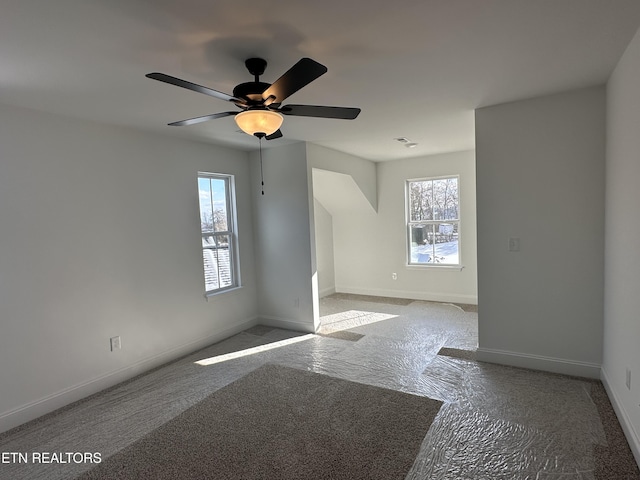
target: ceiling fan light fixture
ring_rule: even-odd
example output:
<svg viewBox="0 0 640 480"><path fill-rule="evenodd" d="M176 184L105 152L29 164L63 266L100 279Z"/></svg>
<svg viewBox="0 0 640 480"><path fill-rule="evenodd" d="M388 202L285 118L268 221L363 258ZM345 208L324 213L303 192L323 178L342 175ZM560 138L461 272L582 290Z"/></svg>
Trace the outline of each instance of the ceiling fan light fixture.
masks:
<svg viewBox="0 0 640 480"><path fill-rule="evenodd" d="M244 132L252 136L257 133L266 135L267 136L272 134L279 129L283 122L283 116L275 112L264 109L252 109L238 113L234 118L239 128Z"/></svg>

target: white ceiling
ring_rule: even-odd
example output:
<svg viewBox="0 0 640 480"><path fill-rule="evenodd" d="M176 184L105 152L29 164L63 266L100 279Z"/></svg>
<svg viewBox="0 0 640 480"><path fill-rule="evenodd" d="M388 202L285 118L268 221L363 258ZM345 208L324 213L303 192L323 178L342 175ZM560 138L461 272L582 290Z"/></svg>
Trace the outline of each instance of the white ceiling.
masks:
<svg viewBox="0 0 640 480"><path fill-rule="evenodd" d="M285 116L284 138L267 143L274 146L301 139L377 161L475 148L473 110L478 107L604 83L640 24L640 0L400 0L396 2L367 0L0 0L0 103L14 105L246 149L256 149L257 139L239 133L231 117L185 127L168 127L170 122L230 109L223 101L145 78L147 72L158 71L229 93L237 83L253 80L243 65L246 58L260 55L270 63L261 81L272 82L303 56L310 57L329 67L327 73L283 102L362 107L362 114L354 121ZM409 150L393 139L403 136L420 145Z"/></svg>

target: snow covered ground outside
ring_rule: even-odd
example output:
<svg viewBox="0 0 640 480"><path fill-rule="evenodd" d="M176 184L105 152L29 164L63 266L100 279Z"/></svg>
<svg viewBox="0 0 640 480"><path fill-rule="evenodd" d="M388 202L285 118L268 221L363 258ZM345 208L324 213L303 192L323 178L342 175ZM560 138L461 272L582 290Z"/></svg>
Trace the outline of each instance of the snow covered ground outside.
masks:
<svg viewBox="0 0 640 480"><path fill-rule="evenodd" d="M421 245L411 245L411 264L431 264L435 263L440 264L459 264L458 242L457 240L449 242L437 243L435 245L435 260L434 257L434 246L429 244Z"/></svg>

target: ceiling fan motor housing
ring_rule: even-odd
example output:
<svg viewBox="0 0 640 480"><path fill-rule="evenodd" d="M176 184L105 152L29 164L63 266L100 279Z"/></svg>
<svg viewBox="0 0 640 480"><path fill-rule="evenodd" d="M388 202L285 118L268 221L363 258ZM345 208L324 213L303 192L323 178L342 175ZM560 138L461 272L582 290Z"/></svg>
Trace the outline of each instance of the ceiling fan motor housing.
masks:
<svg viewBox="0 0 640 480"><path fill-rule="evenodd" d="M266 68L267 64L266 60L259 58L250 58L245 61L245 65L250 74L254 75L254 82L248 82L237 85L233 91L233 95L237 98L245 99L250 106L261 105L263 102L262 93L272 85L270 84L259 81L259 76L263 74Z"/></svg>
<svg viewBox="0 0 640 480"><path fill-rule="evenodd" d="M246 99L249 105L258 105L263 103L262 93L271 86L271 84L262 82L248 82L237 85L233 90L233 96L237 98Z"/></svg>

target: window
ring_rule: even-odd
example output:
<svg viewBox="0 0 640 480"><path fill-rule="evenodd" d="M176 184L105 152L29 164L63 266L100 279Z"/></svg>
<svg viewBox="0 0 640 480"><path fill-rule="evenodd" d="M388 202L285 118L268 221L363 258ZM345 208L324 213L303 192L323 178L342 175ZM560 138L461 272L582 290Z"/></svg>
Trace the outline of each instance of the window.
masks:
<svg viewBox="0 0 640 480"><path fill-rule="evenodd" d="M407 206L408 262L411 265L459 265L459 208L458 177L449 177L414 180L407 181Z"/></svg>
<svg viewBox="0 0 640 480"><path fill-rule="evenodd" d="M234 181L233 176L216 174L198 173L198 183L204 269L205 290L207 294L217 292L238 286L238 275L236 270L234 208Z"/></svg>

